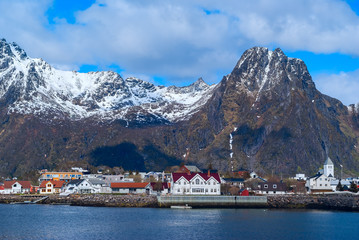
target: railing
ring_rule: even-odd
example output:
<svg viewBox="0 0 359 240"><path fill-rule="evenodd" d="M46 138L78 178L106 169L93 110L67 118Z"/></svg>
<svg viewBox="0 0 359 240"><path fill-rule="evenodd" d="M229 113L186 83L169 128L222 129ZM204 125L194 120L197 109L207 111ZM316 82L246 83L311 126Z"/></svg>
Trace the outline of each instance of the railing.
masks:
<svg viewBox="0 0 359 240"><path fill-rule="evenodd" d="M201 207L210 206L251 206L249 205L258 206L265 206L267 203L267 196L175 196L158 196L158 202L162 205L183 205L187 204L193 206L203 206Z"/></svg>

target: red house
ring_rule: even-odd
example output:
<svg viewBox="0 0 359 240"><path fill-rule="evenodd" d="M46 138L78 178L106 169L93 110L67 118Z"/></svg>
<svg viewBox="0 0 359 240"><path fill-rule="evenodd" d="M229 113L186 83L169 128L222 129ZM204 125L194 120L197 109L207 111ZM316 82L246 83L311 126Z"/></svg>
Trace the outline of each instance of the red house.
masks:
<svg viewBox="0 0 359 240"><path fill-rule="evenodd" d="M249 191L246 189L242 189L239 191L239 195L242 196L249 196Z"/></svg>

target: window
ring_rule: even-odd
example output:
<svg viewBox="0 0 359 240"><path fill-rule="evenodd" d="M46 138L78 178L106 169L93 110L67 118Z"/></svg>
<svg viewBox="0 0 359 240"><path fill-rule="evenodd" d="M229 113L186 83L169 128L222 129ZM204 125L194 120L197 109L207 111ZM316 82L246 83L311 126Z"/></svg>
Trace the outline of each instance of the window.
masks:
<svg viewBox="0 0 359 240"><path fill-rule="evenodd" d="M327 184L324 185L327 186Z"/></svg>
<svg viewBox="0 0 359 240"><path fill-rule="evenodd" d="M276 189L277 187L277 185L275 184L273 184L273 188Z"/></svg>
<svg viewBox="0 0 359 240"><path fill-rule="evenodd" d="M14 184L13 187L17 187L17 184Z"/></svg>
<svg viewBox="0 0 359 240"><path fill-rule="evenodd" d="M177 192L180 192L180 189L178 189Z"/></svg>
<svg viewBox="0 0 359 240"><path fill-rule="evenodd" d="M322 184L319 185L322 186Z"/></svg>
<svg viewBox="0 0 359 240"><path fill-rule="evenodd" d="M179 181L178 184L181 185L181 181Z"/></svg>
<svg viewBox="0 0 359 240"><path fill-rule="evenodd" d="M268 185L266 184L265 183L264 188L268 188Z"/></svg>
<svg viewBox="0 0 359 240"><path fill-rule="evenodd" d="M213 189L211 189L211 192L213 192Z"/></svg>
<svg viewBox="0 0 359 240"><path fill-rule="evenodd" d="M322 181L322 178L320 178L320 181Z"/></svg>
<svg viewBox="0 0 359 240"><path fill-rule="evenodd" d="M51 189L47 189L47 192L51 192Z"/></svg>
<svg viewBox="0 0 359 240"><path fill-rule="evenodd" d="M186 182L184 182L184 185L186 185Z"/></svg>
<svg viewBox="0 0 359 240"><path fill-rule="evenodd" d="M214 192L217 192L217 189L214 189Z"/></svg>
<svg viewBox="0 0 359 240"><path fill-rule="evenodd" d="M51 187L51 186L50 182L48 185L47 183L47 187Z"/></svg>
<svg viewBox="0 0 359 240"><path fill-rule="evenodd" d="M41 192L46 192L46 189L42 189Z"/></svg>
<svg viewBox="0 0 359 240"><path fill-rule="evenodd" d="M196 179L196 184L199 185L199 179Z"/></svg>
<svg viewBox="0 0 359 240"><path fill-rule="evenodd" d="M208 192L208 189L206 189L205 192Z"/></svg>

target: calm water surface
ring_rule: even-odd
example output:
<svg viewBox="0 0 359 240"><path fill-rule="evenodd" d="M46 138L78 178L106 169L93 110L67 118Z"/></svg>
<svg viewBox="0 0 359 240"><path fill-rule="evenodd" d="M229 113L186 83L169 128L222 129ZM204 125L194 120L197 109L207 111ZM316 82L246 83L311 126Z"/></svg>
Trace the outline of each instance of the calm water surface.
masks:
<svg viewBox="0 0 359 240"><path fill-rule="evenodd" d="M186 210L139 208L113 208L35 205L12 205L0 204L0 239L168 239L172 240L177 239L359 239L359 213L330 211L313 211L305 210L301 211L285 210L247 209L196 209Z"/></svg>

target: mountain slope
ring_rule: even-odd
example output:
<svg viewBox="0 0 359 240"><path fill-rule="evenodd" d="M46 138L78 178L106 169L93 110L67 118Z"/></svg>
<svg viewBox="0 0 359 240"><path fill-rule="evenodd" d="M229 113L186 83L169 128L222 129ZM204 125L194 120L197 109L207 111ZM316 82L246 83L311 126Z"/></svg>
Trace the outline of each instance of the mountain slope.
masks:
<svg viewBox="0 0 359 240"><path fill-rule="evenodd" d="M19 175L30 170L39 168L62 169L76 165L86 166L93 165L122 166L127 169L138 170L160 170L169 165L178 164L185 159L204 168L210 164L223 171L244 167L263 173L284 174L293 174L299 169L310 175L319 169L327 156L331 157L338 172L340 164L344 166L344 173L359 173L359 155L357 151L359 131L359 117L355 109L350 110L339 101L322 94L317 89L303 61L287 57L279 48L271 52L266 48L254 47L244 53L231 73L216 85L209 86L201 79L187 87L161 87L135 78L122 79L118 73L108 72L77 73L56 70L42 60L29 58L19 46L0 40L0 174Z"/></svg>
<svg viewBox="0 0 359 240"><path fill-rule="evenodd" d="M297 171L298 166L307 173L313 173L321 166L328 155L332 158L337 168L342 164L347 172L357 172L359 168L358 155L356 148L358 134L353 129L347 107L337 100L324 95L317 91L303 60L288 58L279 48L272 52L265 48L256 47L248 50L244 53L231 74L223 78L212 97L197 116L190 120L193 128L198 128L198 132L207 128L200 127L207 124L212 128L212 141L201 150L197 148L192 151L200 163L210 162L218 168L225 169L244 167L268 173L285 174L293 173Z"/></svg>

